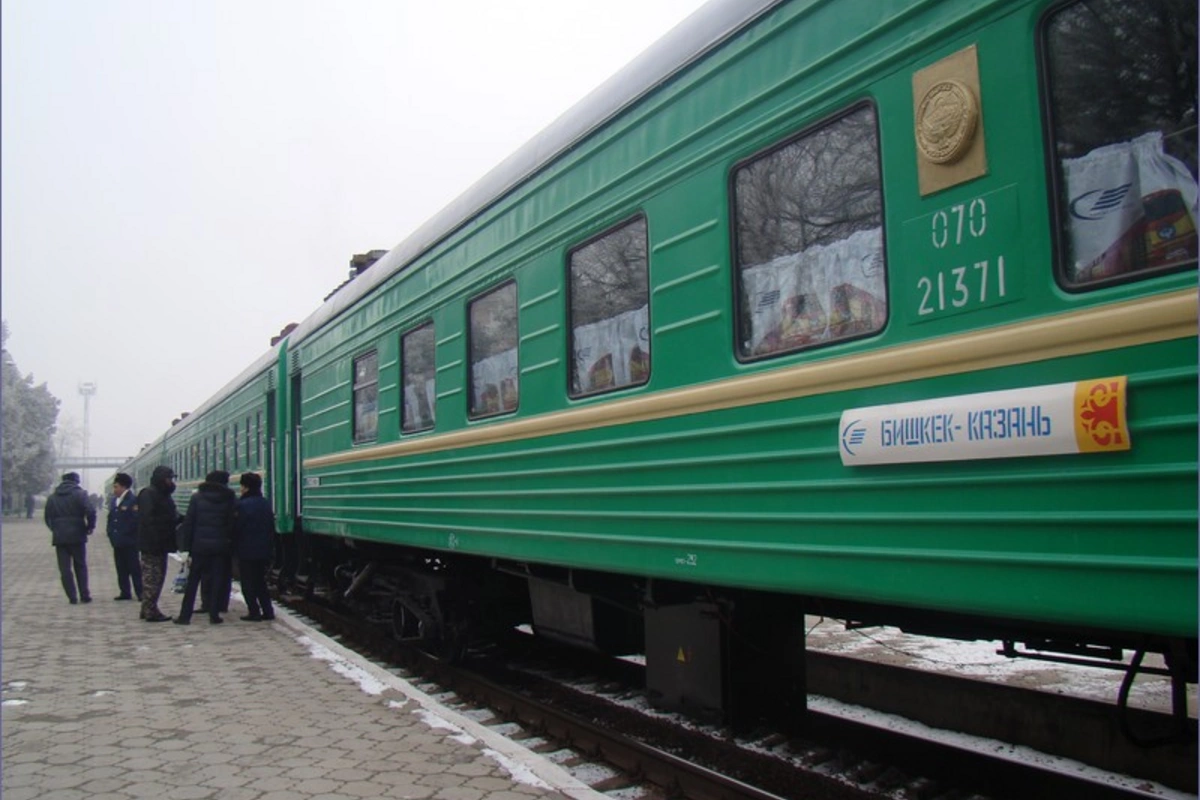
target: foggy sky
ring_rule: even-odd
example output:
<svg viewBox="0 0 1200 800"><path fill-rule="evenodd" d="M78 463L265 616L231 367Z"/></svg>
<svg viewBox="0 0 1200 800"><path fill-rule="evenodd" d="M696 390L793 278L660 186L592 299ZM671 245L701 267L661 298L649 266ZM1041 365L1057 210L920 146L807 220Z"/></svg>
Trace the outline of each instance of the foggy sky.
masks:
<svg viewBox="0 0 1200 800"><path fill-rule="evenodd" d="M89 451L92 456L130 456L162 433L181 412L196 408L268 348L270 338L289 322L303 320L346 275L351 254L392 247L513 151L702 4L703 0L473 0L458 2L285 0L3 0L0 32L2 313L10 328L8 348L19 368L62 400L59 425L82 434L84 405L77 386L94 381L98 390L90 402ZM97 491L109 471L92 470L88 487Z"/></svg>

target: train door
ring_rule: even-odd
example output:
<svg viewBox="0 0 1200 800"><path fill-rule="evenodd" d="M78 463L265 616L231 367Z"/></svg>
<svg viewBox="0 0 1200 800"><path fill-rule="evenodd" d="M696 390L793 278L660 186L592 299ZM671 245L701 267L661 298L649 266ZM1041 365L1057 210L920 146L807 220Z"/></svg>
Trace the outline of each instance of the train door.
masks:
<svg viewBox="0 0 1200 800"><path fill-rule="evenodd" d="M302 515L302 429L301 406L301 376L297 374L291 377L290 398L290 423L289 436L291 457L289 467L290 489L289 495L290 499L289 513L295 521L294 529L298 532L302 529L301 519Z"/></svg>
<svg viewBox="0 0 1200 800"><path fill-rule="evenodd" d="M291 567L297 586L306 592L311 590L311 575L313 571L312 550L314 543L303 527L303 432L302 403L302 375L297 371L290 378L288 403L287 438L287 462L288 500L287 513L293 521L292 547L289 554Z"/></svg>
<svg viewBox="0 0 1200 800"><path fill-rule="evenodd" d="M266 393L266 426L265 431L260 428L259 436L266 441L260 444L265 447L264 458L260 459L260 467L266 470L264 484L278 522L282 510L281 499L283 495L280 479L279 460L277 449L279 443L276 426L278 418L276 407L278 393L272 389ZM282 529L278 524L273 547L273 568L277 578L287 575L294 575L294 568L288 573L288 547Z"/></svg>
<svg viewBox="0 0 1200 800"><path fill-rule="evenodd" d="M260 431L259 436L265 436L266 456L265 463L261 465L266 468L268 492L273 501L279 496L277 481L278 476L276 450L277 443L276 430L276 393L273 389L266 394L266 432ZM274 509L278 514L280 508L276 505Z"/></svg>

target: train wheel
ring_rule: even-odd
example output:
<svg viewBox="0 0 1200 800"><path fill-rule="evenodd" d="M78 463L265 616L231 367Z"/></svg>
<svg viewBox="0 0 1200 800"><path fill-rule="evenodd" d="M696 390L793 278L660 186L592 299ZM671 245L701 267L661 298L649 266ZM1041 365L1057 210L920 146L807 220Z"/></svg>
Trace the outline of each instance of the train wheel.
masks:
<svg viewBox="0 0 1200 800"><path fill-rule="evenodd" d="M394 598L391 607L391 624L393 638L401 642L416 642L424 639L426 626L425 621L415 613L400 598Z"/></svg>

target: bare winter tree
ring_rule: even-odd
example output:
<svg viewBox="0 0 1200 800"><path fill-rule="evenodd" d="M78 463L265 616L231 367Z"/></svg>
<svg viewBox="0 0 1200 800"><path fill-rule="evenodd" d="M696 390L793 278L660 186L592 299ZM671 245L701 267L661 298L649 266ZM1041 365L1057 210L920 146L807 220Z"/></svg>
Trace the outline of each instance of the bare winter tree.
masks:
<svg viewBox="0 0 1200 800"><path fill-rule="evenodd" d="M1076 158L1106 144L1129 140L1149 131L1162 131L1167 151L1183 160L1196 175L1197 67L1197 3L1193 0L1088 0L1065 8L1052 18L1046 38L1056 144L1059 158Z"/></svg>
<svg viewBox="0 0 1200 800"><path fill-rule="evenodd" d="M24 495L41 493L51 487L55 478L53 441L60 403L50 392L45 382L35 386L32 374L22 377L6 347L8 336L7 323L0 323L0 355L3 373L2 402L2 481L6 507L21 507Z"/></svg>
<svg viewBox="0 0 1200 800"><path fill-rule="evenodd" d="M470 309L470 351L472 364L516 347L518 334L517 317L516 283L509 283L472 302Z"/></svg>
<svg viewBox="0 0 1200 800"><path fill-rule="evenodd" d="M572 252L570 260L571 286L571 324L575 328L610 318L648 305L647 226L644 218L639 218Z"/></svg>
<svg viewBox="0 0 1200 800"><path fill-rule="evenodd" d="M69 454L76 452L77 446L81 447L83 438L81 425L71 415L62 415L59 420L54 438L54 449L59 459L63 459Z"/></svg>
<svg viewBox="0 0 1200 800"><path fill-rule="evenodd" d="M852 233L881 226L882 205L874 111L863 107L741 168L735 177L735 200L737 211L737 240L739 267L765 263L780 256L800 252L814 245L826 244L848 238Z"/></svg>

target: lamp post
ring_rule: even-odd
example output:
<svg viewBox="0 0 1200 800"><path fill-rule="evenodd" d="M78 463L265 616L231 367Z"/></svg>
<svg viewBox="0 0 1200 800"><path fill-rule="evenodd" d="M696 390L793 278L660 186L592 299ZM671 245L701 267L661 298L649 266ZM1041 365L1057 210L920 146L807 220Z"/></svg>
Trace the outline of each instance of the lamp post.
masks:
<svg viewBox="0 0 1200 800"><path fill-rule="evenodd" d="M97 385L93 382L81 382L78 386L78 390L84 399L84 410L82 456L85 466L82 467L82 484L86 492L88 486L87 479L88 475L86 465L89 454L90 419L90 398L97 393Z"/></svg>

